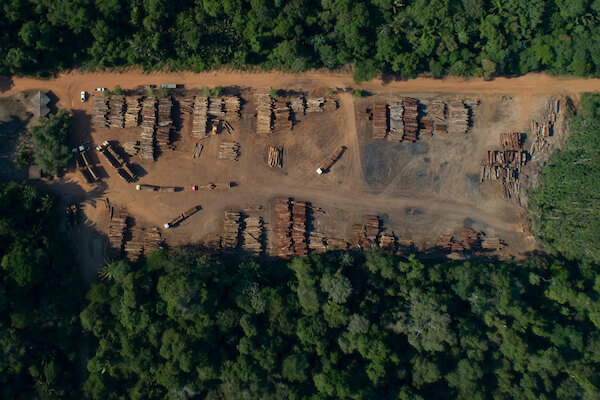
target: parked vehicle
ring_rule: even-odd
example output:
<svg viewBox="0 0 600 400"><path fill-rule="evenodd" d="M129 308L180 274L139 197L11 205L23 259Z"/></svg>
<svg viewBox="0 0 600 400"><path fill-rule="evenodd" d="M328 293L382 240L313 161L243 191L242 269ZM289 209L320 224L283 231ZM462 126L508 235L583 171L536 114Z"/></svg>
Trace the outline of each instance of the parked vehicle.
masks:
<svg viewBox="0 0 600 400"><path fill-rule="evenodd" d="M107 90L107 88L95 88L95 91L98 92L103 92Z"/></svg>
<svg viewBox="0 0 600 400"><path fill-rule="evenodd" d="M81 91L81 102L85 102L87 99L87 93L85 91Z"/></svg>

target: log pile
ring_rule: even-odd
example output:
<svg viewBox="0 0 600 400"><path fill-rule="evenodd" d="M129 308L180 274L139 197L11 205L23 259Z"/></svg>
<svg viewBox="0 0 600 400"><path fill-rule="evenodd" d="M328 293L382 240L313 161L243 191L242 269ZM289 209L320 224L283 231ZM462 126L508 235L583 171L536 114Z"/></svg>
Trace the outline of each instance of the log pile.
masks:
<svg viewBox="0 0 600 400"><path fill-rule="evenodd" d="M242 247L244 251L248 252L255 256L260 255L263 251L263 222L261 217L246 217L244 223L245 221L245 226L243 232L243 243Z"/></svg>
<svg viewBox="0 0 600 400"><path fill-rule="evenodd" d="M372 119L372 114L370 109L366 108L361 108L363 109L357 109L355 112L357 120L358 121L368 121Z"/></svg>
<svg viewBox="0 0 600 400"><path fill-rule="evenodd" d="M274 115L273 130L277 131L282 130L290 130L292 127L292 122L290 113L290 109L286 100L278 100L274 102L273 115Z"/></svg>
<svg viewBox="0 0 600 400"><path fill-rule="evenodd" d="M312 252L323 252L327 249L325 237L323 233L314 231L309 232L309 250Z"/></svg>
<svg viewBox="0 0 600 400"><path fill-rule="evenodd" d="M124 125L125 128L131 128L139 126L140 109L141 111L140 102L141 98L138 96L134 96L126 98L126 109Z"/></svg>
<svg viewBox="0 0 600 400"><path fill-rule="evenodd" d="M480 233L470 228L464 228L461 232L463 239L463 245L465 250L476 250L480 248L481 242Z"/></svg>
<svg viewBox="0 0 600 400"><path fill-rule="evenodd" d="M109 118L110 128L124 128L124 113L125 97L122 95L111 95L109 102Z"/></svg>
<svg viewBox="0 0 600 400"><path fill-rule="evenodd" d="M308 249L306 225L307 209L307 204L308 203L294 200L291 202L292 214L292 220L291 233L293 244L293 252L295 256L304 256L308 255Z"/></svg>
<svg viewBox="0 0 600 400"><path fill-rule="evenodd" d="M428 119L422 119L419 123L419 131L421 134L425 134L430 135L433 133L433 121Z"/></svg>
<svg viewBox="0 0 600 400"><path fill-rule="evenodd" d="M126 153L127 153L131 156L135 156L140 150L140 145L139 141L135 141L137 142L126 142L123 144L123 148Z"/></svg>
<svg viewBox="0 0 600 400"><path fill-rule="evenodd" d="M338 109L338 105L337 101L331 98L328 98L327 100L326 98L322 106L323 111L335 111Z"/></svg>
<svg viewBox="0 0 600 400"><path fill-rule="evenodd" d="M173 126L172 113L172 99L169 95L168 97L160 98L158 102L158 116L155 137L155 141L158 148L163 151L170 147L170 134Z"/></svg>
<svg viewBox="0 0 600 400"><path fill-rule="evenodd" d="M239 212L229 211L225 211L224 229L223 246L225 249L229 249L233 250L237 249L239 242L239 237L241 222L241 215Z"/></svg>
<svg viewBox="0 0 600 400"><path fill-rule="evenodd" d="M548 152L550 145L547 138L553 135L554 125L557 119L559 111L559 100L555 99L549 99L546 104L542 121L532 121L532 129L531 129L534 139L530 149L530 153L532 156L537 153L541 153L543 154Z"/></svg>
<svg viewBox="0 0 600 400"><path fill-rule="evenodd" d="M213 117L217 118L221 118L225 116L224 107L224 102L222 98L211 97L209 100L209 105L208 114Z"/></svg>
<svg viewBox="0 0 600 400"><path fill-rule="evenodd" d="M403 139L404 140L415 142L417 140L418 128L418 101L413 98L404 98L403 101L403 106L404 110L403 117L404 132Z"/></svg>
<svg viewBox="0 0 600 400"><path fill-rule="evenodd" d="M292 97L290 100L290 104L292 112L293 110L294 115L303 115L305 112L305 104L303 95L298 97Z"/></svg>
<svg viewBox="0 0 600 400"><path fill-rule="evenodd" d="M507 166L519 169L526 164L527 160L527 152L518 150L494 150L487 152L487 165L494 165Z"/></svg>
<svg viewBox="0 0 600 400"><path fill-rule="evenodd" d="M427 105L427 116L431 118L436 124L445 122L446 116L446 104L442 101L438 100L434 100Z"/></svg>
<svg viewBox="0 0 600 400"><path fill-rule="evenodd" d="M144 247L144 254L149 254L153 251L161 246L163 242L160 232L158 228L153 228L145 232L143 245Z"/></svg>
<svg viewBox="0 0 600 400"><path fill-rule="evenodd" d="M508 166L490 165L481 166L480 175L481 182L488 181L500 181L503 185L503 189L502 194L504 198L515 199L520 205L520 188L519 177L517 169Z"/></svg>
<svg viewBox="0 0 600 400"><path fill-rule="evenodd" d="M256 105L257 112L257 117L256 134L270 134L272 130L272 99L269 94L256 94L257 106Z"/></svg>
<svg viewBox="0 0 600 400"><path fill-rule="evenodd" d="M224 142L220 144L218 158L222 160L237 161L239 154L239 147L240 149L239 143L235 142Z"/></svg>
<svg viewBox="0 0 600 400"><path fill-rule="evenodd" d="M389 123L390 127L388 136L388 140L395 142L401 142L403 138L404 130L403 117L404 109L401 101L390 102L389 107L390 118Z"/></svg>
<svg viewBox="0 0 600 400"><path fill-rule="evenodd" d="M373 113L372 126L372 134L373 138L380 139L385 138L388 128L387 119L387 108L386 104L373 104L372 113Z"/></svg>
<svg viewBox="0 0 600 400"><path fill-rule="evenodd" d="M179 105L179 109L182 115L192 114L194 109L194 96L192 95L188 95L186 96L178 99Z"/></svg>
<svg viewBox="0 0 600 400"><path fill-rule="evenodd" d="M110 220L108 234L108 253L109 257L114 258L118 258L121 256L123 248L123 241L125 232L127 228L127 219L128 215L122 207L116 215L111 209L112 216Z"/></svg>
<svg viewBox="0 0 600 400"><path fill-rule="evenodd" d="M352 246L356 248L369 249L372 247L366 237L366 232L364 226L359 224L353 224L351 232L351 237L350 242Z"/></svg>
<svg viewBox="0 0 600 400"><path fill-rule="evenodd" d="M384 250L388 252L394 252L396 248L396 240L395 236L393 232L389 230L385 230L387 231L382 232L379 239L379 246Z"/></svg>
<svg viewBox="0 0 600 400"><path fill-rule="evenodd" d="M140 240L139 236L141 235L141 229L131 228L130 231L133 237L131 240L125 242L124 247L124 251L128 260L133 262L137 261L142 254L144 249L144 245L143 238Z"/></svg>
<svg viewBox="0 0 600 400"><path fill-rule="evenodd" d="M240 100L239 96L227 96L224 98L225 110L225 119L229 121L236 121L240 119Z"/></svg>
<svg viewBox="0 0 600 400"><path fill-rule="evenodd" d="M501 250L503 246L503 245L502 241L498 238L494 237L487 237L481 242L481 246L483 249L490 250Z"/></svg>
<svg viewBox="0 0 600 400"><path fill-rule="evenodd" d="M292 246L291 227L292 214L290 207L290 198L276 198L274 201L274 209L276 218L274 231L275 235L275 243L277 256L283 258L290 258L293 254Z"/></svg>
<svg viewBox="0 0 600 400"><path fill-rule="evenodd" d="M107 118L108 108L108 104L107 100L103 97L95 96L93 102L93 113L92 122L95 128L107 128L108 126Z"/></svg>
<svg viewBox="0 0 600 400"><path fill-rule="evenodd" d="M410 249L414 244L413 240L411 238L407 237L398 237L396 241L399 248Z"/></svg>
<svg viewBox="0 0 600 400"><path fill-rule="evenodd" d="M204 146L196 142L193 151L193 157L191 158L199 158L203 149Z"/></svg>
<svg viewBox="0 0 600 400"><path fill-rule="evenodd" d="M365 218L365 231L366 239L372 244L376 244L378 241L380 230L381 221L377 215L367 215Z"/></svg>
<svg viewBox="0 0 600 400"><path fill-rule="evenodd" d="M269 148L268 161L269 166L273 168L276 167L281 168L282 164L283 148L273 147L275 146L270 146Z"/></svg>
<svg viewBox="0 0 600 400"><path fill-rule="evenodd" d="M446 124L438 123L436 122L434 126L434 133L447 133L447 126Z"/></svg>
<svg viewBox="0 0 600 400"><path fill-rule="evenodd" d="M317 112L321 112L323 111L323 107L322 107L325 101L326 100L322 97L317 97L319 98L307 98L306 101L306 107L305 112L308 113Z"/></svg>
<svg viewBox="0 0 600 400"><path fill-rule="evenodd" d="M518 150L522 149L523 144L522 139L522 133L501 133L499 136L501 149Z"/></svg>
<svg viewBox="0 0 600 400"><path fill-rule="evenodd" d="M349 245L347 241L343 239L332 238L328 238L327 240L327 244L329 248L334 249L343 250L347 250L349 249Z"/></svg>
<svg viewBox="0 0 600 400"><path fill-rule="evenodd" d="M449 105L449 114L448 129L448 133L453 134L466 134L468 130L469 126L469 110L462 101L458 100L452 101Z"/></svg>
<svg viewBox="0 0 600 400"><path fill-rule="evenodd" d="M454 240L453 236L447 235L440 235L436 241L435 247L436 247L441 250L448 251L450 251L450 249Z"/></svg>
<svg viewBox="0 0 600 400"><path fill-rule="evenodd" d="M193 111L192 134L193 138L202 139L208 137L207 130L207 118L208 102L207 98L203 97L196 97L194 103Z"/></svg>
<svg viewBox="0 0 600 400"><path fill-rule="evenodd" d="M140 147L141 149L141 156L143 160L150 161L154 161L154 132L156 120L156 98L147 98L143 100L142 107L142 123Z"/></svg>

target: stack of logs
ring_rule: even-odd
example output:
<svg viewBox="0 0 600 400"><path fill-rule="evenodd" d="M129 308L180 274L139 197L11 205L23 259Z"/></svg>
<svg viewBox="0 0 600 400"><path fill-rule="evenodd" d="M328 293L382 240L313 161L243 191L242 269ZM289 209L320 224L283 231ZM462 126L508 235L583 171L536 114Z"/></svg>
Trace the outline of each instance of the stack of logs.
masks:
<svg viewBox="0 0 600 400"><path fill-rule="evenodd" d="M179 99L179 109L182 115L192 114L194 109L194 96L192 95L188 95L184 97Z"/></svg>
<svg viewBox="0 0 600 400"><path fill-rule="evenodd" d="M305 112L307 113L318 112L322 112L323 110L322 106L323 106L325 100L322 96L318 98L307 98L306 101L306 108Z"/></svg>
<svg viewBox="0 0 600 400"><path fill-rule="evenodd" d="M103 97L95 96L93 102L93 109L94 113L92 118L92 122L95 128L108 128L107 118L108 108L107 100Z"/></svg>
<svg viewBox="0 0 600 400"><path fill-rule="evenodd" d="M315 231L311 231L309 234L309 250L312 252L323 252L327 250L325 236L323 233Z"/></svg>
<svg viewBox="0 0 600 400"><path fill-rule="evenodd" d="M140 150L140 145L139 141L135 141L137 142L126 142L123 144L123 148L125 152L126 152L131 156L135 156Z"/></svg>
<svg viewBox="0 0 600 400"><path fill-rule="evenodd" d="M289 198L276 198L274 201L274 208L276 219L274 232L276 237L275 243L276 247L277 257L286 258L293 256L291 232L291 222L292 216L290 208L290 202Z"/></svg>
<svg viewBox="0 0 600 400"><path fill-rule="evenodd" d="M142 109L142 118L141 141L140 145L141 149L141 156L143 160L150 161L154 161L154 133L156 118L156 98L147 98L143 100Z"/></svg>
<svg viewBox="0 0 600 400"><path fill-rule="evenodd" d="M384 250L388 252L392 253L395 251L396 247L396 239L394 233L391 231L387 230L383 232L382 232L379 239L379 246Z"/></svg>
<svg viewBox="0 0 600 400"><path fill-rule="evenodd" d="M403 109L404 107L403 117L404 131L403 140L415 142L417 140L418 126L418 101L413 98L405 98L403 101Z"/></svg>
<svg viewBox="0 0 600 400"><path fill-rule="evenodd" d="M268 161L269 166L273 168L276 167L281 168L282 164L283 148L273 147L275 146L270 146L269 148Z"/></svg>
<svg viewBox="0 0 600 400"><path fill-rule="evenodd" d="M257 117L256 134L270 134L272 130L272 100L269 94L256 94L257 106L256 105L257 112Z"/></svg>
<svg viewBox="0 0 600 400"><path fill-rule="evenodd" d="M554 125L557 119L559 111L559 106L560 104L558 99L549 99L546 103L542 122L532 121L532 131L534 139L530 148L530 153L532 156L537 153L541 153L543 154L548 152L550 145L548 138L553 135Z"/></svg>
<svg viewBox="0 0 600 400"><path fill-rule="evenodd" d="M487 156L486 165L481 166L480 175L481 183L487 180L503 182L503 189L502 194L504 198L515 199L520 205L520 193L519 172L520 168L526 164L528 155L526 151L522 151L523 139L521 134L517 133L510 133L506 134L500 134L500 143L503 150L497 151L488 151Z"/></svg>
<svg viewBox="0 0 600 400"><path fill-rule="evenodd" d="M170 147L170 134L173 126L172 113L172 100L170 96L166 97L160 98L158 102L158 116L155 137L156 144L161 151L163 151Z"/></svg>
<svg viewBox="0 0 600 400"><path fill-rule="evenodd" d="M294 200L291 202L292 210L292 229L291 234L293 242L293 252L295 256L304 256L308 255L307 231L306 228L307 208L307 204L308 203Z"/></svg>
<svg viewBox="0 0 600 400"><path fill-rule="evenodd" d="M518 170L527 163L527 155L526 151L514 150L487 151L487 165L494 165L505 166L514 168Z"/></svg>
<svg viewBox="0 0 600 400"><path fill-rule="evenodd" d="M401 101L396 101L389 104L390 119L389 123L390 127L388 136L388 140L395 142L401 142L403 138L404 129L403 118L404 109Z"/></svg>
<svg viewBox="0 0 600 400"><path fill-rule="evenodd" d="M208 101L206 97L196 97L194 102L193 113L192 135L194 138L201 139L208 137L207 130L207 119Z"/></svg>
<svg viewBox="0 0 600 400"><path fill-rule="evenodd" d="M274 116L273 128L275 131L286 130L290 130L292 127L292 121L290 117L290 109L286 100L278 100L274 102L273 112Z"/></svg>
<svg viewBox="0 0 600 400"><path fill-rule="evenodd" d="M372 243L376 243L377 242L380 230L380 218L376 215L367 215L365 218L365 231L367 240Z"/></svg>
<svg viewBox="0 0 600 400"><path fill-rule="evenodd" d="M327 100L326 98L322 106L323 111L333 111L337 110L338 106L338 105L337 101L331 98L328 98Z"/></svg>
<svg viewBox="0 0 600 400"><path fill-rule="evenodd" d="M208 114L212 116L217 118L221 118L225 116L224 107L223 109L224 103L224 102L222 98L211 97L209 100L209 105Z"/></svg>
<svg viewBox="0 0 600 400"><path fill-rule="evenodd" d="M241 215L239 212L229 211L225 211L224 229L223 246L225 249L229 249L233 250L237 249L239 242L239 235L241 223Z"/></svg>
<svg viewBox="0 0 600 400"><path fill-rule="evenodd" d="M117 214L113 215L114 211L111 209L110 213L111 215L109 226L108 235L108 240L109 244L108 253L109 257L113 258L117 258L121 256L123 248L123 241L125 232L127 228L127 214L125 210L121 208Z"/></svg>
<svg viewBox="0 0 600 400"><path fill-rule="evenodd" d="M226 112L225 117L228 121L236 121L240 119L240 100L239 96L227 96L224 98L225 108Z"/></svg>
<svg viewBox="0 0 600 400"><path fill-rule="evenodd" d="M220 144L218 158L222 160L236 161L239 155L239 151L240 145L236 142L224 142Z"/></svg>
<svg viewBox="0 0 600 400"><path fill-rule="evenodd" d="M150 253L161 246L163 241L160 232L158 228L152 228L146 232L144 239L144 252L146 255Z"/></svg>
<svg viewBox="0 0 600 400"><path fill-rule="evenodd" d="M446 116L446 105L443 101L437 100L432 100L427 106L427 115L434 120L436 124L445 122Z"/></svg>
<svg viewBox="0 0 600 400"><path fill-rule="evenodd" d="M244 223L245 221L245 226L243 232L243 243L242 247L244 251L248 252L255 256L257 256L261 254L263 250L263 222L261 217L246 217Z"/></svg>
<svg viewBox="0 0 600 400"><path fill-rule="evenodd" d="M419 123L419 130L420 134L432 135L433 131L433 121L428 119L422 119Z"/></svg>
<svg viewBox="0 0 600 400"><path fill-rule="evenodd" d="M141 98L138 96L133 96L126 99L126 110L124 126L126 128L131 128L139 126L140 106L140 102Z"/></svg>
<svg viewBox="0 0 600 400"><path fill-rule="evenodd" d="M374 215L367 215L365 218L365 225L356 224L352 226L351 244L355 247L366 249L370 249L379 244L378 243L380 228L380 221L378 216Z"/></svg>
<svg viewBox="0 0 600 400"><path fill-rule="evenodd" d="M125 97L122 95L111 95L109 103L110 113L109 121L110 125L110 128L124 128L124 113Z"/></svg>
<svg viewBox="0 0 600 400"><path fill-rule="evenodd" d="M305 106L304 97L300 96L298 97L292 97L290 100L290 105L293 112L295 116L302 115L305 113Z"/></svg>
<svg viewBox="0 0 600 400"><path fill-rule="evenodd" d="M468 130L469 126L469 110L462 101L458 100L452 101L449 105L449 114L448 133L453 134L466 134Z"/></svg>
<svg viewBox="0 0 600 400"><path fill-rule="evenodd" d="M503 149L518 150L522 149L523 144L522 141L522 133L501 133L499 137L500 141L500 147Z"/></svg>
<svg viewBox="0 0 600 400"><path fill-rule="evenodd" d="M481 247L486 250L501 250L503 246L502 240L496 237L486 237L481 243Z"/></svg>
<svg viewBox="0 0 600 400"><path fill-rule="evenodd" d="M372 126L372 134L373 138L381 139L385 138L387 130L387 108L386 104L373 104L372 115L373 113Z"/></svg>
<svg viewBox="0 0 600 400"><path fill-rule="evenodd" d="M142 254L144 249L144 245L143 238L139 238L142 234L142 230L138 228L131 228L130 232L132 235L132 239L124 243L124 250L126 255L129 260L133 262L137 261Z"/></svg>

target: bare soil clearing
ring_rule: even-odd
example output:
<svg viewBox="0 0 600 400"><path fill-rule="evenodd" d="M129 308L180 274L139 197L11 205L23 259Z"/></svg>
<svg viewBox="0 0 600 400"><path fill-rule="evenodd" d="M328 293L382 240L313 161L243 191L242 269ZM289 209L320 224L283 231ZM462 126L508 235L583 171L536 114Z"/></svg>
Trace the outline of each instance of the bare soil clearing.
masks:
<svg viewBox="0 0 600 400"><path fill-rule="evenodd" d="M348 238L352 224L363 223L365 214L381 215L385 226L401 236L411 237L422 248L432 245L439 235L452 234L463 227L471 227L502 238L508 245L504 253L520 257L535 249L533 239L527 234L525 209L500 197L498 186L479 182L479 169L487 150L497 145L500 132L526 132L533 117L540 113L548 97L568 96L576 100L582 92L600 90L600 80L555 78L544 75L530 75L515 79L501 78L493 81L452 79L436 80L422 78L404 82L371 81L358 87L372 94L357 100L350 94L356 86L350 75L314 72L303 74L220 72L202 73L143 73L133 70L120 73L82 73L78 71L62 74L52 80L13 78L8 94L34 88L52 92L59 99L58 106L72 110L74 117L74 145L87 140L94 146L106 140L125 142L139 140L140 128L114 129L91 129L92 102L80 103L80 91L93 92L93 88L121 86L125 90L137 89L146 84L177 83L189 90L218 86L241 93L244 102L241 121L231 122L235 130L199 141L205 146L199 159L192 159L193 148L197 140L191 137L191 116L185 116L174 136L175 151L163 152L154 163L144 163L136 156L131 160L140 178L137 183L182 187L183 191L172 193L135 191L135 184L123 182L104 158L93 152L94 163L101 166L102 182L92 188L73 170L52 185L57 192L86 190L83 200L87 224L106 231L107 217L101 202L107 196L114 205L125 207L137 227L159 227L188 208L199 205L201 210L174 228L161 231L169 245L206 242L222 234L224 212L230 209L264 217L268 233L272 232L272 202L275 197L285 196L307 201L324 210L314 221L315 228L332 238ZM477 98L481 103L473 109L473 126L467 135L422 137L415 143L395 143L371 138L370 121L356 121L355 110L382 101L406 96L422 99L451 99ZM338 89L339 110L302 115L294 129L260 137L256 132L254 93L268 93L271 88L321 95L326 87ZM236 140L240 145L240 156L237 162L217 159L219 143ZM317 175L314 170L341 144L347 148L328 174ZM236 186L224 191L192 192L189 187L210 182L235 182ZM283 168L270 168L267 163L269 145L283 148ZM96 259L97 245L86 244Z"/></svg>

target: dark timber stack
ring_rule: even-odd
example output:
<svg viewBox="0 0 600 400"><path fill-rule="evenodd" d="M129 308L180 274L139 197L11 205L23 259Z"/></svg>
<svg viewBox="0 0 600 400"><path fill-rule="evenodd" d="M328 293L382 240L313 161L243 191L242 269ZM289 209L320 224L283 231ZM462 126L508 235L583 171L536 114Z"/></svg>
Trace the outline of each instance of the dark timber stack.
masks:
<svg viewBox="0 0 600 400"><path fill-rule="evenodd" d="M381 139L385 138L388 129L387 122L387 108L386 104L374 104L372 111L373 115L372 126L372 134L373 138Z"/></svg>
<svg viewBox="0 0 600 400"><path fill-rule="evenodd" d="M405 98L403 101L403 105L404 111L403 115L404 131L403 140L415 142L417 140L418 128L418 100L411 98Z"/></svg>
<svg viewBox="0 0 600 400"><path fill-rule="evenodd" d="M108 126L107 118L108 108L108 103L107 99L103 97L95 96L93 100L93 113L92 122L95 128L107 128Z"/></svg>
<svg viewBox="0 0 600 400"><path fill-rule="evenodd" d="M292 215L290 207L290 198L276 198L274 201L275 223L274 234L275 232L275 243L277 256L283 258L288 258L293 255L291 231L292 221Z"/></svg>
<svg viewBox="0 0 600 400"><path fill-rule="evenodd" d="M127 228L127 214L125 210L121 208L117 214L112 216L110 220L108 234L108 253L109 257L113 258L117 258L121 257L123 249L123 241L125 232Z"/></svg>
<svg viewBox="0 0 600 400"><path fill-rule="evenodd" d="M283 148L279 148L272 146L269 147L268 162L269 166L273 168L276 167L281 168L282 166L282 162Z"/></svg>

